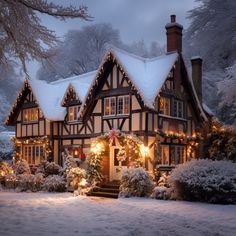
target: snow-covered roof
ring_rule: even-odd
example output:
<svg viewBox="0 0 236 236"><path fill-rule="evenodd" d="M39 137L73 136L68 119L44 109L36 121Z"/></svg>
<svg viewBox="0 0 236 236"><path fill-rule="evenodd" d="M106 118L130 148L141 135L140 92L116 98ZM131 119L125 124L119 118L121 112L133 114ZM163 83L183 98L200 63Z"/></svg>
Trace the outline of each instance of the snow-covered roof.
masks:
<svg viewBox="0 0 236 236"><path fill-rule="evenodd" d="M117 48L113 48L109 50L114 56L127 75L128 77L139 92L144 101L145 105L151 108L154 108L155 99L168 76L178 57L178 55L176 52L149 59L150 58L143 58L126 52Z"/></svg>
<svg viewBox="0 0 236 236"><path fill-rule="evenodd" d="M62 81L61 82L65 81L69 82L68 86L65 92L62 100L61 102L62 104L64 100L69 88L71 87L74 88L75 91L80 101L83 102L85 99L88 91L92 83L95 78L97 72L96 70L91 72L90 72L80 75L72 77L65 79ZM61 81L56 81L52 83L55 84L61 83L59 82Z"/></svg>
<svg viewBox="0 0 236 236"><path fill-rule="evenodd" d="M42 111L45 118L49 120L59 121L60 120L64 120L64 118L66 114L66 109L60 105L63 95L68 85L68 82L61 83L55 84L51 84L41 80L32 79L28 81L28 82L36 99L39 106Z"/></svg>
<svg viewBox="0 0 236 236"><path fill-rule="evenodd" d="M71 85L74 87L77 94L82 102L84 100L88 90L96 74L96 70L88 73L76 76L70 77L66 79L60 79L56 81L49 83L45 81L41 80L36 80L30 79L28 82L39 105L46 119L55 121L64 120L66 113L66 108L62 107L61 103L66 92L68 87Z"/></svg>

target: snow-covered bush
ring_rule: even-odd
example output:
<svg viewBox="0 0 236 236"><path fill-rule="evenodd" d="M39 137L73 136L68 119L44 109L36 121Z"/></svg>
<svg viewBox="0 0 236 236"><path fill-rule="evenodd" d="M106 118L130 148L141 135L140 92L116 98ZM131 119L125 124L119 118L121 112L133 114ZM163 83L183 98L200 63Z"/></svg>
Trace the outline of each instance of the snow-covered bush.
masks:
<svg viewBox="0 0 236 236"><path fill-rule="evenodd" d="M86 185L86 171L83 169L79 167L74 167L76 168L71 168L69 172L67 177L68 185L69 186L73 187L75 190Z"/></svg>
<svg viewBox="0 0 236 236"><path fill-rule="evenodd" d="M163 199L165 200L169 198L167 191L168 188L164 186L156 186L153 191L151 195L151 198L159 199Z"/></svg>
<svg viewBox="0 0 236 236"><path fill-rule="evenodd" d="M126 170L123 171L122 176L119 196L122 197L129 197L134 196L141 197L150 196L153 190L154 186L153 181L150 175L149 176L149 172L146 171L141 167L137 168L130 168Z"/></svg>
<svg viewBox="0 0 236 236"><path fill-rule="evenodd" d="M8 163L4 161L2 163L0 160L0 176L3 176L8 174L13 173L13 169L12 168Z"/></svg>
<svg viewBox="0 0 236 236"><path fill-rule="evenodd" d="M54 162L43 161L39 166L36 171L36 173L41 173L46 177L50 175L56 175L60 174L62 170L61 166L60 166Z"/></svg>
<svg viewBox="0 0 236 236"><path fill-rule="evenodd" d="M34 192L42 190L43 185L44 181L43 175L39 173L35 175L31 174L22 174L17 176L17 191L30 191Z"/></svg>
<svg viewBox="0 0 236 236"><path fill-rule="evenodd" d="M73 157L71 155L67 154L66 156L65 154L64 160L65 160L63 164L63 172L65 177L67 177L68 174L71 168L76 168L77 166L77 164Z"/></svg>
<svg viewBox="0 0 236 236"><path fill-rule="evenodd" d="M13 149L10 136L3 132L0 132L0 160L8 160L12 159L13 151Z"/></svg>
<svg viewBox="0 0 236 236"><path fill-rule="evenodd" d="M24 159L22 159L16 163L15 166L14 165L16 175L25 174L31 174L30 168L28 162Z"/></svg>
<svg viewBox="0 0 236 236"><path fill-rule="evenodd" d="M170 187L170 197L173 199L183 200L200 201L205 201L215 203L229 203L236 202L236 163L232 163L231 161L223 161L201 160L193 160L180 165L179 165L172 171L171 175L168 180Z"/></svg>
<svg viewBox="0 0 236 236"><path fill-rule="evenodd" d="M64 192L66 189L66 183L65 179L61 176L55 175L49 175L49 176L45 178L45 181L43 186L46 191L53 192Z"/></svg>
<svg viewBox="0 0 236 236"><path fill-rule="evenodd" d="M13 173L9 173L11 174L7 174L5 177L5 187L8 189L15 189L15 188L17 184L16 180L17 178L15 174Z"/></svg>
<svg viewBox="0 0 236 236"><path fill-rule="evenodd" d="M61 166L57 164L54 162L46 162L45 165L45 172L46 176L51 175L58 175L61 171L62 170Z"/></svg>

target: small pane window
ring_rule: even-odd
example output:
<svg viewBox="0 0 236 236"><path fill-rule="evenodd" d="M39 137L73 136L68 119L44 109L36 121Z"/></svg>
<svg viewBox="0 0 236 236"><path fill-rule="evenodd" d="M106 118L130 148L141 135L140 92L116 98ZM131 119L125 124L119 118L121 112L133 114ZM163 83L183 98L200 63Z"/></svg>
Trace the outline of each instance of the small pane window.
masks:
<svg viewBox="0 0 236 236"><path fill-rule="evenodd" d="M32 108L28 109L24 109L23 112L23 121L26 122L34 122L38 121L38 108Z"/></svg>
<svg viewBox="0 0 236 236"><path fill-rule="evenodd" d="M69 113L68 117L70 122L77 121L78 119L79 106L70 106L68 110L69 112Z"/></svg>
<svg viewBox="0 0 236 236"><path fill-rule="evenodd" d="M173 116L176 117L181 118L185 117L183 115L183 102L181 101L175 100L173 106Z"/></svg>
<svg viewBox="0 0 236 236"><path fill-rule="evenodd" d="M116 100L113 96L113 99L112 97L110 101L111 113L109 114L114 115L116 114Z"/></svg>
<svg viewBox="0 0 236 236"><path fill-rule="evenodd" d="M104 114L105 116L116 115L116 97L108 97L110 98L105 98L104 101Z"/></svg>
<svg viewBox="0 0 236 236"><path fill-rule="evenodd" d="M165 97L160 97L160 103L159 110L160 114L169 115L170 115L170 99Z"/></svg>

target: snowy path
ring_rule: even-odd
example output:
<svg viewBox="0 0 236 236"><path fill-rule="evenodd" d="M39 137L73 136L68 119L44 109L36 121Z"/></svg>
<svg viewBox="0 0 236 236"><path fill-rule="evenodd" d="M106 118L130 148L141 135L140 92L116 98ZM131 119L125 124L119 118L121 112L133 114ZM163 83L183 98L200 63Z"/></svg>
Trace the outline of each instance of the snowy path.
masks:
<svg viewBox="0 0 236 236"><path fill-rule="evenodd" d="M236 205L213 205L201 203L166 201L133 198L129 199L118 199L120 200L80 197L74 197L68 193L57 194L41 193L24 193L0 192L0 235L9 236L19 236L28 235L36 236L41 235L48 236L52 235L63 236L85 236L126 236L133 236L179 235L190 236L199 235L232 236L236 235Z"/></svg>

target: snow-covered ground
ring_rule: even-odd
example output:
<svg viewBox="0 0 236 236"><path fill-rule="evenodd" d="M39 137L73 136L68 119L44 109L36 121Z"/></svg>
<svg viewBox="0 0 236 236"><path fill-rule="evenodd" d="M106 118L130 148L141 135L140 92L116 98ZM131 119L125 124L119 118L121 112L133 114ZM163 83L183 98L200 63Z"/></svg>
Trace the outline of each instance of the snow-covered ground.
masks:
<svg viewBox="0 0 236 236"><path fill-rule="evenodd" d="M187 235L213 235L221 236L236 235L236 205L214 205L202 203L198 203L175 201L166 201L136 198L114 200L110 199L82 197L75 197L69 193L49 194L51 193L25 193L3 192L0 192L0 234L5 236L12 235L17 236L26 235L35 236L42 235L46 236L50 235L65 236L81 236L85 235L90 236L120 236L145 235L149 236L160 235Z"/></svg>

